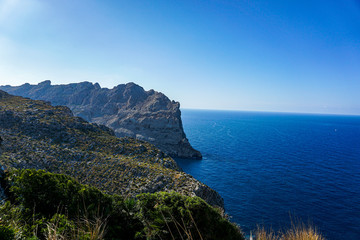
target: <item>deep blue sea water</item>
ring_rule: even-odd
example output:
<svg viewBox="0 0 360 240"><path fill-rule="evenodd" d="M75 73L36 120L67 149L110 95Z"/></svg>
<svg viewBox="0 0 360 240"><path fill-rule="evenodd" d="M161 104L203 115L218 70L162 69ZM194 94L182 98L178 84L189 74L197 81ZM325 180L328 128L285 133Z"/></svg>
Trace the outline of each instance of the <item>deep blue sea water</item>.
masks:
<svg viewBox="0 0 360 240"><path fill-rule="evenodd" d="M204 160L177 160L183 170L218 191L224 199L227 213L232 216L232 221L238 223L246 233L256 228L257 223L276 231L290 225L290 218L299 218L306 223L311 222L330 240L355 239L360 239L360 116L318 115L252 112L213 111L197 110L182 110L182 117L184 129L192 145L203 154Z"/></svg>

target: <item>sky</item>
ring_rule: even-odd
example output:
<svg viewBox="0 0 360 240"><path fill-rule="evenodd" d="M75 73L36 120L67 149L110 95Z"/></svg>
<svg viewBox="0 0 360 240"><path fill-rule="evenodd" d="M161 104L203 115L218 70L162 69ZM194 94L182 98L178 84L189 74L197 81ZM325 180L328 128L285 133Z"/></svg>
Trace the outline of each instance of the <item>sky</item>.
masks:
<svg viewBox="0 0 360 240"><path fill-rule="evenodd" d="M280 1L220 0L118 0L114 1L76 0L0 0L0 85L20 85L26 83L34 84L49 79L54 84L63 84L86 81L97 82L103 87L111 88L119 84L134 82L148 90L152 89L162 92L171 99L180 102L182 108L316 113L349 114L360 115L360 0L329 1L325 0Z"/></svg>

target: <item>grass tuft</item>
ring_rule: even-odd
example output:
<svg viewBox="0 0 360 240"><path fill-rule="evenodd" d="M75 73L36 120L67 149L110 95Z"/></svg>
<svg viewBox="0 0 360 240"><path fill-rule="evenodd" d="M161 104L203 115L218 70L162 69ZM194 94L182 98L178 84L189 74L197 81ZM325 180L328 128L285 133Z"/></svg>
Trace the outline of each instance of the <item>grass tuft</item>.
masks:
<svg viewBox="0 0 360 240"><path fill-rule="evenodd" d="M325 238L318 232L316 228L309 224L307 225L301 222L299 222L295 224L292 222L291 228L285 231L280 231L280 232L276 234L272 229L268 230L267 230L263 227L258 226L256 231L255 232L255 240L325 240Z"/></svg>

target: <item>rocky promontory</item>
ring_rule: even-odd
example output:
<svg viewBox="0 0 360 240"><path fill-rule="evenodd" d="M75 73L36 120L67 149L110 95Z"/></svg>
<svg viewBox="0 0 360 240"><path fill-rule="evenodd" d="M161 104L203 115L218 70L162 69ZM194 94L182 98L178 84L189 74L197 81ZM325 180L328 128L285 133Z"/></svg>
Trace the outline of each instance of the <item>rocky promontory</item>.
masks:
<svg viewBox="0 0 360 240"><path fill-rule="evenodd" d="M127 197L134 197L141 193L152 193L160 191L169 192L173 191L190 196L199 196L210 204L223 208L223 200L217 192L182 171L173 159L148 142L127 137L123 138L116 137L113 130L105 126L87 122L82 118L74 116L69 108L64 106L53 106L48 102L14 96L0 90L0 166L6 169L41 169L49 172L65 174L73 177L81 183L96 187L110 194L120 194Z"/></svg>
<svg viewBox="0 0 360 240"><path fill-rule="evenodd" d="M121 84L111 89L105 88L101 88L98 83L93 84L89 82L76 83L64 85L51 85L51 82L48 80L36 85L25 84L20 86L0 86L0 89L12 94L37 100L42 100L49 101L54 106L63 105L69 107L75 115L81 117L87 121L104 125L114 130L117 137L131 137L152 143L165 153L173 157L201 159L202 157L200 152L192 148L184 132L181 119L180 105L178 102L172 101L162 93L152 90L146 91L141 87L133 83Z"/></svg>

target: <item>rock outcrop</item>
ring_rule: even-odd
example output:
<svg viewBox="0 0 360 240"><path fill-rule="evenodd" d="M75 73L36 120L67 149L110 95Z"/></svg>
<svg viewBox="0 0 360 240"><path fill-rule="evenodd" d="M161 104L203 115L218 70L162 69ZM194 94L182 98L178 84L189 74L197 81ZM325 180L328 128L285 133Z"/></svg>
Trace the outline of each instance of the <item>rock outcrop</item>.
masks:
<svg viewBox="0 0 360 240"><path fill-rule="evenodd" d="M3 184L4 186L4 182L5 174L4 169L1 165L0 163L0 205L4 203L4 202L7 197L5 193L5 190ZM1 151L0 153L1 155Z"/></svg>
<svg viewBox="0 0 360 240"><path fill-rule="evenodd" d="M0 90L0 134L2 141L0 149L0 166L6 168L29 169L27 168L41 169L55 173L67 174L77 179L82 183L96 187L110 194L115 193L125 196L134 197L140 193L163 191L169 192L174 191L190 196L199 196L210 204L223 208L223 200L217 192L182 171L174 160L150 143L132 138L119 138L115 136L114 131L106 126L90 123L79 117L74 117L70 109L64 106L53 106L46 102L10 95ZM1 187L0 189L0 201L1 199Z"/></svg>
<svg viewBox="0 0 360 240"><path fill-rule="evenodd" d="M75 115L81 117L87 121L104 125L113 129L117 137L131 137L150 142L166 153L173 157L201 159L202 157L200 152L192 148L184 132L181 119L180 104L174 101L170 101L164 94L152 90L146 91L141 87L133 83L121 84L112 89L102 88L98 83L94 84L87 82L78 83L63 85L51 85L51 81L45 81L36 85L25 84L17 87L9 86L0 86L0 89L12 94L37 100L43 100L51 102L52 105L63 105L69 107Z"/></svg>

